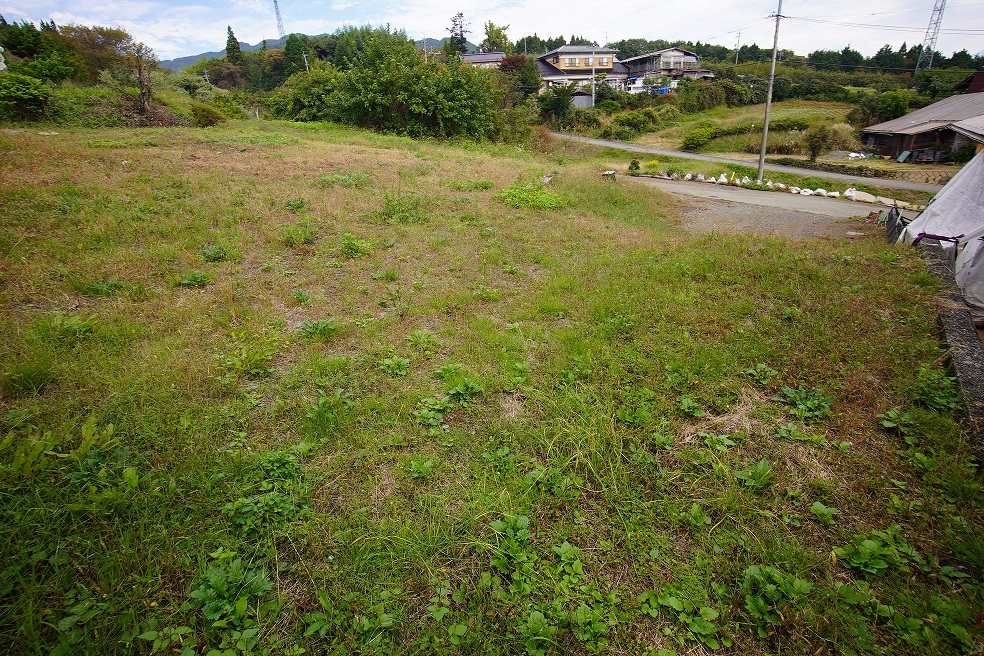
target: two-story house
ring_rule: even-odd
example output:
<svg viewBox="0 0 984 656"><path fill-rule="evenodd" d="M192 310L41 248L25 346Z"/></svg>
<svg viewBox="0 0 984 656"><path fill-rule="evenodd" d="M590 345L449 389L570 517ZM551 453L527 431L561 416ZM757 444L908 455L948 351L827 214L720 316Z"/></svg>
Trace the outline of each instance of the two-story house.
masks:
<svg viewBox="0 0 984 656"><path fill-rule="evenodd" d="M714 78L714 73L701 67L699 57L696 53L679 48L673 47L625 59L620 62L627 68L625 90L635 93L647 92L653 80L664 80L670 88L675 88L681 79ZM650 84L645 83L649 80Z"/></svg>
<svg viewBox="0 0 984 656"><path fill-rule="evenodd" d="M590 88L592 79L602 80L615 88L635 93L648 92L655 81L673 89L682 79L714 78L714 73L700 66L700 58L696 53L675 47L648 53L620 61L615 56L618 50L606 47L564 45L536 58L544 89L575 84L586 91ZM582 106L575 97L575 105Z"/></svg>
<svg viewBox="0 0 984 656"><path fill-rule="evenodd" d="M617 49L598 46L580 46L564 45L536 58L544 90L554 86L564 86L576 84L583 89L589 90L593 80L603 80L614 87L621 88L626 78L626 69L616 59Z"/></svg>

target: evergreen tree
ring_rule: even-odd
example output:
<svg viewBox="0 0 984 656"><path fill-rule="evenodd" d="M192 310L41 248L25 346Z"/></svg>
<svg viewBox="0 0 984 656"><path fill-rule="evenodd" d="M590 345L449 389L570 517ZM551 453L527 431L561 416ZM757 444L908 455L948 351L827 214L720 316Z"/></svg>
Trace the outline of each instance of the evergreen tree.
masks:
<svg viewBox="0 0 984 656"><path fill-rule="evenodd" d="M859 52L852 49L849 44L840 52L840 66L842 71L851 72L855 70L864 63L864 56Z"/></svg>
<svg viewBox="0 0 984 656"><path fill-rule="evenodd" d="M305 66L303 58L304 54L304 47L302 41L296 34L292 33L287 38L283 51L283 62L284 76L288 77L296 73L305 71Z"/></svg>
<svg viewBox="0 0 984 656"><path fill-rule="evenodd" d="M447 41L445 47L445 55L450 58L456 58L467 52L467 40L466 35L469 31L462 12L460 12L452 17L452 26L448 28L451 35Z"/></svg>
<svg viewBox="0 0 984 656"><path fill-rule="evenodd" d="M242 53L239 43L234 34L231 26L227 26L226 60L233 65L240 66L242 65Z"/></svg>

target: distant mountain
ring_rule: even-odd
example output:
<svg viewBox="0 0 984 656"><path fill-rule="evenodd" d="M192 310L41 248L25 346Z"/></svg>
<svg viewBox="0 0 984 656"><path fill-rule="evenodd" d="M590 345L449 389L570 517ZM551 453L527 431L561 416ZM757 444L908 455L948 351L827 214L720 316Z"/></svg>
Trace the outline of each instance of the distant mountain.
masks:
<svg viewBox="0 0 984 656"><path fill-rule="evenodd" d="M198 62L203 58L208 59L225 57L226 53L224 49L220 51L207 52L196 55L192 55L159 62L160 67L175 71L181 70ZM434 51L442 48L447 39L424 38L414 42L417 47L422 49L426 46L426 51ZM286 37L275 39L267 39L266 44L269 49L283 48L286 41ZM240 42L240 49L245 52L253 52L262 49L262 42L256 45ZM477 52L478 47L470 42L466 42L467 52ZM328 36L327 34L316 36Z"/></svg>
<svg viewBox="0 0 984 656"><path fill-rule="evenodd" d="M414 44L420 49L424 49L425 45L427 51L434 51L442 48L448 39L446 36L445 38L441 39L427 38L414 41ZM468 53L473 53L478 51L478 46L470 42L466 41L466 48Z"/></svg>
<svg viewBox="0 0 984 656"><path fill-rule="evenodd" d="M225 49L219 51L207 52L196 55L192 55L159 62L159 65L163 68L176 71L181 70L196 63L203 58L208 59L225 57L226 53ZM275 39L266 39L268 49L283 48L287 37ZM262 50L262 42L256 45L252 45L244 42L240 42L240 47L243 52L252 52Z"/></svg>

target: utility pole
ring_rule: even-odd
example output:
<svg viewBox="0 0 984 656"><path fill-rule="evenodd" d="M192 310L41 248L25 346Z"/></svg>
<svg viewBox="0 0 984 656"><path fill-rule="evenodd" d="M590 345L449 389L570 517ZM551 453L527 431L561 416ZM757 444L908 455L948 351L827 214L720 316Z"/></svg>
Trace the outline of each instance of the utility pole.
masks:
<svg viewBox="0 0 984 656"><path fill-rule="evenodd" d="M766 151L772 98L778 49L779 26L781 17L782 0L779 0L777 11L775 15L776 24L775 29L774 44L768 84L766 104L762 139L758 164L757 183L762 184L765 155Z"/></svg>
<svg viewBox="0 0 984 656"><path fill-rule="evenodd" d="M591 106L594 107L595 105L595 86L596 82L595 75L595 62L596 56L594 46L592 52L592 101Z"/></svg>
<svg viewBox="0 0 984 656"><path fill-rule="evenodd" d="M739 30L736 43L736 48L735 63L736 67L738 65L740 45L740 37L741 33Z"/></svg>

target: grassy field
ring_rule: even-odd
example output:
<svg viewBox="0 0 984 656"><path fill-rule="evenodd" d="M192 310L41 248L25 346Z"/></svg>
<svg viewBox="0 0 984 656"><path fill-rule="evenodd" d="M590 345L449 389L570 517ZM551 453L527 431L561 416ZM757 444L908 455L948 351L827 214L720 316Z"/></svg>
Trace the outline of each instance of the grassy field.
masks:
<svg viewBox="0 0 984 656"><path fill-rule="evenodd" d="M748 124L757 124L758 131L718 137L703 150L716 153L739 152L749 142L761 143L761 126L764 119L765 104L732 108L721 106L707 111L694 114L682 114L679 123L659 131L642 135L634 141L640 144L663 148L679 148L685 135L700 124L709 123L725 128ZM780 121L793 119L805 122L811 126L825 124L845 123L847 114L854 105L844 103L798 100L788 100L773 104L769 121Z"/></svg>
<svg viewBox="0 0 984 656"><path fill-rule="evenodd" d="M629 163L574 144L536 155L510 146L444 145L327 126L249 121L207 130L0 131L0 377L2 384L0 642L12 654L689 654L975 653L981 649L982 491L935 329L935 283L916 253L874 240L798 242L718 234L695 237L676 227L677 202L640 186L602 181L599 171Z"/></svg>

